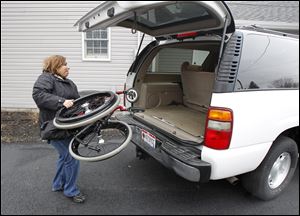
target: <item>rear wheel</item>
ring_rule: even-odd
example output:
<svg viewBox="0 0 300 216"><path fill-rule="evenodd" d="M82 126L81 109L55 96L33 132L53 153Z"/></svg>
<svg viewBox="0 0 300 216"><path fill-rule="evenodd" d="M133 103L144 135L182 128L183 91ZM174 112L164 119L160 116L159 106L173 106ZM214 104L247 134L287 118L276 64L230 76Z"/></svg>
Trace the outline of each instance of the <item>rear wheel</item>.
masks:
<svg viewBox="0 0 300 216"><path fill-rule="evenodd" d="M257 169L249 173L242 175L241 178L242 184L246 190L250 192L253 195L263 200L270 200L276 198L284 190L291 180L294 174L295 170L297 166L298 158L298 150L297 145L294 140L288 137L282 136L276 140L263 161Z"/></svg>
<svg viewBox="0 0 300 216"><path fill-rule="evenodd" d="M87 126L72 139L69 146L69 152L75 159L85 161L99 161L107 159L119 153L128 145L131 140L132 136L132 131L129 125L123 122L113 120L109 120L105 122L100 121L88 126Z"/></svg>
<svg viewBox="0 0 300 216"><path fill-rule="evenodd" d="M106 92L98 92L87 95L80 98L74 101L74 105L69 108L63 108L57 112L56 116L53 121L54 126L59 129L72 129L88 125L93 123L107 116L113 112L120 103L120 97L116 94L107 90Z"/></svg>

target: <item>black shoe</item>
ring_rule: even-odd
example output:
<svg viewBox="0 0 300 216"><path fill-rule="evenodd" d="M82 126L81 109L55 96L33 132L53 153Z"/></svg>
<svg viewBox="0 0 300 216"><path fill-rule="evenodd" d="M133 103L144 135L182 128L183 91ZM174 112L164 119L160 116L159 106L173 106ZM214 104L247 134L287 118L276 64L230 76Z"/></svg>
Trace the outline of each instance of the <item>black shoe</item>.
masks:
<svg viewBox="0 0 300 216"><path fill-rule="evenodd" d="M84 194L80 193L79 194L72 197L73 202L78 203L83 203L85 200L86 199Z"/></svg>

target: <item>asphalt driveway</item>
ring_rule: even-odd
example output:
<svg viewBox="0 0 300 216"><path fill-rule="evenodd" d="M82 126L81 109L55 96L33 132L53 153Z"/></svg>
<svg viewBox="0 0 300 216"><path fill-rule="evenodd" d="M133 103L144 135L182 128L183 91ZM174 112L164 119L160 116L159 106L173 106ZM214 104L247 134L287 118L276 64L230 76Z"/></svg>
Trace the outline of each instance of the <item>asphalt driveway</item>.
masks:
<svg viewBox="0 0 300 216"><path fill-rule="evenodd" d="M54 149L45 143L40 144L1 144L1 215L8 214L25 214L36 215L55 214L59 215L76 214L99 214L103 215L122 214L175 214L179 215L194 214L229 214L233 215L240 214L253 214L257 215L274 214L286 215L291 214L299 215L299 165L296 171L295 176L285 192L277 199L266 202L255 199L245 192L240 185L233 186L224 180L213 181L203 184L192 183L181 178L161 165L153 159L145 160L138 160L135 156L135 149L132 143L120 154L106 161L89 163L81 162L78 184L82 191L87 194L87 201L83 204L74 204L60 192L51 192L51 182L55 172L55 166L57 155Z"/></svg>

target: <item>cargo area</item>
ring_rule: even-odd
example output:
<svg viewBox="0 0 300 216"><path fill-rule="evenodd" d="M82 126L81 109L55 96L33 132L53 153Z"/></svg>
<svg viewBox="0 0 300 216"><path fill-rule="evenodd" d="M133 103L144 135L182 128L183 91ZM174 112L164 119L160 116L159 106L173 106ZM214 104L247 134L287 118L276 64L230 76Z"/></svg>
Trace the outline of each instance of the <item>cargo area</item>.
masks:
<svg viewBox="0 0 300 216"><path fill-rule="evenodd" d="M206 118L208 108L211 100L213 89L215 76L214 71L217 63L218 47L218 43L207 43L199 45L190 44L180 47L170 47L162 48L156 52L152 53L141 67L136 79L134 86L139 95L138 101L134 103L134 107L139 107L145 109L144 113L134 113L136 119L140 119L182 140L198 143L202 143L205 130ZM192 49L192 47L199 47L199 50Z"/></svg>
<svg viewBox="0 0 300 216"><path fill-rule="evenodd" d="M182 105L169 105L167 106L163 106L151 109L146 109L144 113L140 113L134 114L143 119L151 124L164 130L165 131L174 135L181 139L196 142L201 142L204 131L205 124L206 112L202 112L191 109L186 107Z"/></svg>

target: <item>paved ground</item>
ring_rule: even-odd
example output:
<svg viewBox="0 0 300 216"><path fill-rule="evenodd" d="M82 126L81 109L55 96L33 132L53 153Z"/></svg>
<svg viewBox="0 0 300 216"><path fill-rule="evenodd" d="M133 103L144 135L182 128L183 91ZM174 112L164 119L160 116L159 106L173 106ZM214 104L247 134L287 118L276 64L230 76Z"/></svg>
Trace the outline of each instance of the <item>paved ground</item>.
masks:
<svg viewBox="0 0 300 216"><path fill-rule="evenodd" d="M274 200L267 202L260 201L250 196L239 185L233 186L224 180L214 181L203 184L188 182L165 168L153 159L142 161L135 158L135 152L132 144L118 155L106 161L93 163L81 162L79 185L83 192L87 194L87 202L83 204L77 204L73 203L59 192L51 192L51 181L55 171L56 151L50 146L44 144L1 144L1 214L27 214L34 215L55 214L59 215L74 214L105 214L109 215L116 214L176 214L180 215L193 214L205 214L209 215L222 214L253 214L257 215L274 214L280 214L284 215L299 214L299 166L291 183L283 195Z"/></svg>

